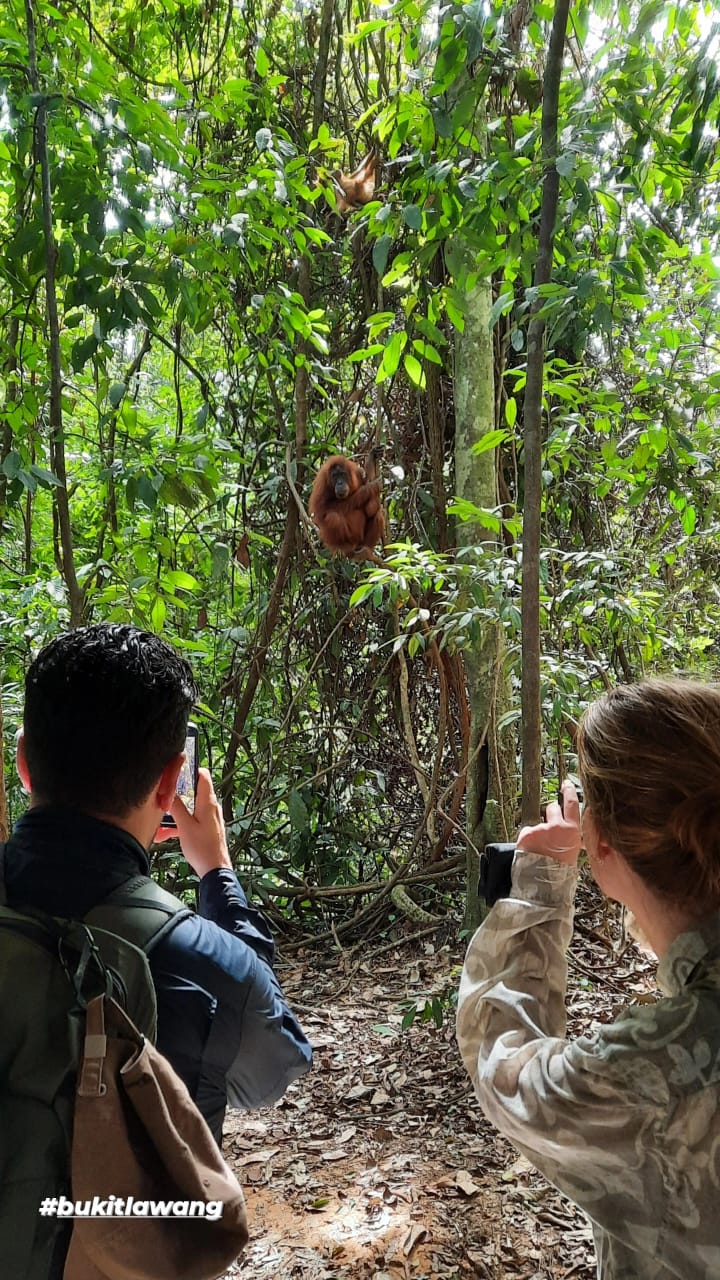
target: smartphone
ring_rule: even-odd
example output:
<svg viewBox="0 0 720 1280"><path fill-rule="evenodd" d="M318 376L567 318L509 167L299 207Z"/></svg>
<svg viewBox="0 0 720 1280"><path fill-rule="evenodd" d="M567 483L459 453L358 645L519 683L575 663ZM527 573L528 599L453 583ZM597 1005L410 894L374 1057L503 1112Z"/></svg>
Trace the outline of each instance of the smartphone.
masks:
<svg viewBox="0 0 720 1280"><path fill-rule="evenodd" d="M581 815L584 807L584 794L581 781L578 776L568 773L567 778L573 785L577 794ZM563 794L561 788L558 794L558 800L562 812L563 808Z"/></svg>
<svg viewBox="0 0 720 1280"><path fill-rule="evenodd" d="M190 813L194 812L197 791L198 773L198 745L199 733L198 728L194 723L188 722L187 733L184 747L185 759L178 779L177 792ZM176 823L171 814L165 813L160 824L163 828L176 829Z"/></svg>

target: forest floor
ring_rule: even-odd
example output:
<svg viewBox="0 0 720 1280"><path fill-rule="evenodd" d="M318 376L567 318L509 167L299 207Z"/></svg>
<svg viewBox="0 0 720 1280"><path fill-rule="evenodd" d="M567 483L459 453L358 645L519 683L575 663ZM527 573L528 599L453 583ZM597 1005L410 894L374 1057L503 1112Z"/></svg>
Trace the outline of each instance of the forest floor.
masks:
<svg viewBox="0 0 720 1280"><path fill-rule="evenodd" d="M367 945L364 953L327 960L309 952L281 971L287 995L315 1049L315 1069L292 1087L277 1107L251 1115L230 1112L225 1129L225 1152L246 1190L251 1236L239 1273L244 1280L473 1280L594 1280L596 1273L591 1234L585 1218L490 1127L475 1102L454 1041L454 1002L465 945L426 937ZM621 1005L654 998L654 966L620 937L618 916L601 902L592 885L583 882L578 897L575 935L570 953L569 1030L573 1035L613 1018ZM430 992L446 1005L443 1027L418 1020L403 1032L403 1001L415 1000L422 1009Z"/></svg>

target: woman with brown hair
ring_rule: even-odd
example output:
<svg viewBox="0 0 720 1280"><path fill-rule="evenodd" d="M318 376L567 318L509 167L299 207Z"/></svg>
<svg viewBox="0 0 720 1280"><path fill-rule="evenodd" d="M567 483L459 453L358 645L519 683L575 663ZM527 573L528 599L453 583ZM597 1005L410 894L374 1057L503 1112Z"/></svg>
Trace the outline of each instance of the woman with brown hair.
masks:
<svg viewBox="0 0 720 1280"><path fill-rule="evenodd" d="M719 1280L720 1268L720 689L689 681L670 680L619 686L590 706L580 724L576 744L586 804L581 827L578 797L571 783L563 783L563 805L548 805L546 823L521 830L513 863L511 897L496 903L470 943L460 985L457 1030L459 1047L485 1114L552 1182L587 1212L593 1226L601 1280ZM566 953L571 937L579 848L585 847L594 879L607 896L628 906L639 933L659 958L658 982L664 996L656 1004L631 1007L599 1032L571 1041L565 1038Z"/></svg>

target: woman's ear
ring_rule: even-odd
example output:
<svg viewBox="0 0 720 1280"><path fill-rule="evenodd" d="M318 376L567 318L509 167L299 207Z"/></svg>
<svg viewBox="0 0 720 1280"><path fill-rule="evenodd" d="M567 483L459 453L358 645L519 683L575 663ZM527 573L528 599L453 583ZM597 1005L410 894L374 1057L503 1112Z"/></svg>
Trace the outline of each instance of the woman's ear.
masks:
<svg viewBox="0 0 720 1280"><path fill-rule="evenodd" d="M16 760L18 773L22 786L26 793L31 794L32 790L31 781L27 761L25 746L24 728L22 728L18 731L16 746Z"/></svg>
<svg viewBox="0 0 720 1280"><path fill-rule="evenodd" d="M606 860L608 857L616 852L612 846L601 836L597 839L596 856L602 861Z"/></svg>

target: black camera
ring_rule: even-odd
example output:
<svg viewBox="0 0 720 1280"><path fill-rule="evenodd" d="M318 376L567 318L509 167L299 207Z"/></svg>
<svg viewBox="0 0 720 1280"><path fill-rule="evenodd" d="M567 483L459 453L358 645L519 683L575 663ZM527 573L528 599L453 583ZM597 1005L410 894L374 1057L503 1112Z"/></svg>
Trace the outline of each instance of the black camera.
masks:
<svg viewBox="0 0 720 1280"><path fill-rule="evenodd" d="M478 894L490 907L499 900L510 896L512 863L516 847L516 843L504 842L486 844L480 860L480 872L478 886ZM581 783L577 777L569 775L569 781L573 783L579 799L581 811L584 803L584 798ZM562 789L557 798L562 810L563 801ZM544 819L546 806L542 807L542 815Z"/></svg>

